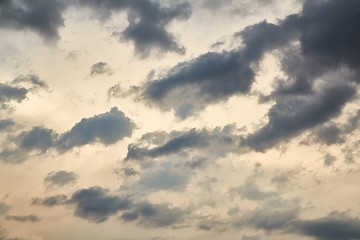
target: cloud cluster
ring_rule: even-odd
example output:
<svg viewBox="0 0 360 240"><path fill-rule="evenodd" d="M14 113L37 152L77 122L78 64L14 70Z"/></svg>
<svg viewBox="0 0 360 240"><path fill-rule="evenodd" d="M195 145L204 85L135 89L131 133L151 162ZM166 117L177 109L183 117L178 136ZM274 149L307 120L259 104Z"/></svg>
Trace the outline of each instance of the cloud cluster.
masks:
<svg viewBox="0 0 360 240"><path fill-rule="evenodd" d="M59 29L65 26L64 12L68 7L89 8L95 12L95 16L103 23L113 15L123 12L127 13L128 17L128 25L124 31L114 31L112 34L118 36L120 40L130 41L134 43L136 53L140 56L144 57L148 56L151 51L155 49L162 51L170 51L182 54L185 52L185 48L176 42L175 38L167 29L168 25L175 20L187 20L191 14L191 8L188 2L163 6L156 1L146 0L133 1L127 0L110 0L96 1L78 0L80 1L70 0L63 1L57 0L41 0L33 3L23 0L18 1L6 0L0 2L0 27L15 30L28 30L37 33L47 42L55 42L60 39Z"/></svg>
<svg viewBox="0 0 360 240"><path fill-rule="evenodd" d="M44 153L51 149L55 149L61 153L68 151L76 147L80 147L89 144L100 143L104 145L111 145L126 137L130 137L135 126L133 122L121 111L114 107L108 112L94 116L90 118L84 118L68 131L62 134L58 134L54 130L41 127L35 127L28 131L24 131L13 137L13 147L9 143L0 153L0 157L4 162L13 163L18 163L26 160L28 156L31 152L40 153Z"/></svg>
<svg viewBox="0 0 360 240"><path fill-rule="evenodd" d="M275 103L268 113L268 123L248 136L244 143L256 151L262 151L292 137L297 136L303 132L327 122L340 114L344 106L355 97L358 83L360 78L360 62L358 57L355 53L359 48L360 34L357 28L360 21L358 11L360 4L358 0L349 0L342 2L331 0L323 1L304 1L302 10L298 13L290 15L274 24L265 21L249 26L233 36L242 39L242 46L237 49L221 52L208 52L192 60L178 64L163 74L143 85L140 98L150 105L158 107L163 110L174 110L176 116L183 119L193 115L204 109L207 105L227 100L230 96L249 94L256 77L256 72L265 54L276 52L280 62L280 67L285 75L285 79L275 79L273 92L266 96L260 94L260 101L274 101Z"/></svg>
<svg viewBox="0 0 360 240"><path fill-rule="evenodd" d="M19 103L23 101L27 98L28 93L38 89L48 90L48 86L46 82L40 79L38 75L32 74L27 75L20 75L16 77L13 81L6 83L0 83L0 109L4 109L8 108L11 102L17 102Z"/></svg>
<svg viewBox="0 0 360 240"><path fill-rule="evenodd" d="M110 193L109 190L98 187L87 188L81 189L73 193L71 197L66 197L65 195L49 197L45 199L35 198L32 202L33 205L41 205L49 207L57 205L68 205L74 207L74 215L90 222L99 223L106 221L109 217L118 215L119 219L125 222L131 222L136 221L140 224L155 227L160 227L169 226L181 220L182 216L184 212L177 208L170 207L168 204L153 204L147 201L137 201L127 196L120 196Z"/></svg>

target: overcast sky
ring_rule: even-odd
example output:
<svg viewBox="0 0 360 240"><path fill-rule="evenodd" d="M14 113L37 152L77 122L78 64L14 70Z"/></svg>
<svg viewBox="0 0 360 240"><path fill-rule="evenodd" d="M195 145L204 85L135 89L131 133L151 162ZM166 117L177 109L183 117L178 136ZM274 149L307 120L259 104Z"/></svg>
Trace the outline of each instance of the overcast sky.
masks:
<svg viewBox="0 0 360 240"><path fill-rule="evenodd" d="M167 0L1 0L0 8L0 240L223 240L349 240L360 239L360 144L358 127L360 123L360 0Z"/></svg>

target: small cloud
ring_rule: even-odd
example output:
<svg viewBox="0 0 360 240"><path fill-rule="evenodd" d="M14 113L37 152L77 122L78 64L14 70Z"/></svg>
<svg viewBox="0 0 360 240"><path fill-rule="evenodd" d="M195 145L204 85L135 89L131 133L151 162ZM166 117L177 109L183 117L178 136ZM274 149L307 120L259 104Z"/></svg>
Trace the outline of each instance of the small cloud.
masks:
<svg viewBox="0 0 360 240"><path fill-rule="evenodd" d="M70 172L62 170L59 171L47 173L49 174L45 177L44 182L47 188L60 187L71 184L75 184L77 181L78 177L76 173L74 172Z"/></svg>
<svg viewBox="0 0 360 240"><path fill-rule="evenodd" d="M94 64L91 66L91 70L90 74L92 78L93 77L97 75L103 75L101 74L112 75L113 73L113 71L106 62L99 62Z"/></svg>
<svg viewBox="0 0 360 240"><path fill-rule="evenodd" d="M5 219L10 221L25 222L36 222L40 221L40 218L38 216L31 214L32 215L21 216L11 215L7 215L5 218Z"/></svg>

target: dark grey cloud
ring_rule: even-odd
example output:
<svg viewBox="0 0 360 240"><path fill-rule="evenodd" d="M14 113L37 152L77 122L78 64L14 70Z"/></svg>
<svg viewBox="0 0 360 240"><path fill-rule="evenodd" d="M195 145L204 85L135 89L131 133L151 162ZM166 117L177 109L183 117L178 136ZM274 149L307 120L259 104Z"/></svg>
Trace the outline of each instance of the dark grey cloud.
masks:
<svg viewBox="0 0 360 240"><path fill-rule="evenodd" d="M90 67L91 70L90 75L93 77L97 75L103 75L101 74L112 75L113 73L113 71L107 63L102 61L94 64Z"/></svg>
<svg viewBox="0 0 360 240"><path fill-rule="evenodd" d="M301 96L295 96L279 99L275 105L269 110L268 116L269 120L267 124L248 136L244 142L249 147L258 151L263 151L283 141L292 137L297 136L306 130L321 124L340 114L344 105L354 97L355 91L352 86L341 84L336 84L333 86L330 85L323 89L311 95Z"/></svg>
<svg viewBox="0 0 360 240"><path fill-rule="evenodd" d="M59 37L59 28L64 26L64 19L62 13L66 6L65 1L50 0L40 0L33 2L23 0L17 1L8 0L4 0L0 2L0 27L17 30L28 30L33 31L41 35L45 40L50 41L56 41Z"/></svg>
<svg viewBox="0 0 360 240"><path fill-rule="evenodd" d="M53 171L47 174L47 175L44 180L44 182L48 189L49 188L58 187L62 187L66 185L73 184L77 182L78 176L75 172L69 171L59 170L61 171Z"/></svg>
<svg viewBox="0 0 360 240"><path fill-rule="evenodd" d="M130 208L131 202L128 198L124 197L113 196L108 193L108 190L97 187L91 187L93 188L82 189L74 193L70 199L69 198L68 204L72 204L75 205L74 215L87 220L91 222L100 223L106 221L110 216L115 215L121 210L125 210Z"/></svg>
<svg viewBox="0 0 360 240"><path fill-rule="evenodd" d="M19 87L8 85L9 84L0 83L0 103L2 108L6 107L6 104L12 101L20 102L26 99L26 94L27 96L28 90L27 89L23 87Z"/></svg>
<svg viewBox="0 0 360 240"><path fill-rule="evenodd" d="M265 22L248 27L235 35L242 38L244 44L242 48L230 51L225 51L220 53L214 52L209 52L187 62L180 63L172 68L166 73L158 78L145 84L141 97L143 100L164 110L174 110L177 117L186 118L202 110L208 105L226 100L234 95L249 94L256 75L257 66L266 52L279 47L287 43L294 34L273 24Z"/></svg>
<svg viewBox="0 0 360 240"><path fill-rule="evenodd" d="M263 151L284 141L297 136L309 129L320 126L340 114L344 106L354 98L356 91L356 85L360 80L360 62L358 57L355 53L359 50L360 33L358 27L360 19L358 13L360 2L356 0L349 0L342 2L333 0L323 1L308 1L303 2L302 10L298 13L290 15L274 24L265 21L248 27L234 35L242 40L242 46L236 49L219 53L209 52L189 61L180 63L164 73L143 85L143 89L139 95L142 100L152 106L156 106L165 111L173 110L176 116L182 119L194 115L208 105L226 100L232 96L242 94L249 94L260 63L265 53L271 53L275 51L280 61L280 66L285 75L284 79L275 79L274 91L269 95L260 97L261 101L275 101L274 105L268 112L268 123L248 136L244 142L254 150ZM342 142L342 138L337 138L335 128L328 128L318 132L319 138L328 144Z"/></svg>
<svg viewBox="0 0 360 240"><path fill-rule="evenodd" d="M189 18L191 14L191 8L189 3L175 3L165 6L156 1L146 0L133 1L129 0L102 0L104 1L82 0L78 1L72 0L67 0L63 1L57 0L40 0L33 3L23 0L15 1L5 0L0 2L0 27L15 30L28 30L39 34L45 40L51 42L56 42L60 37L59 32L60 28L65 26L64 11L70 6L76 6L79 8L91 8L94 12L93 16L98 18L102 23L110 18L112 14L116 14L120 12L125 12L128 16L128 26L122 31L114 31L113 35L118 37L122 41L131 41L134 45L136 53L140 56L144 57L148 56L151 51L155 49L162 51L169 51L181 54L185 53L185 48L175 41L175 37L167 29L170 23L176 20L185 20Z"/></svg>
<svg viewBox="0 0 360 240"><path fill-rule="evenodd" d="M50 207L58 205L64 205L74 207L74 215L93 223L101 223L105 221L110 217L120 214L119 219L125 222L136 222L139 224L150 227L164 227L169 226L181 221L184 213L180 208L173 207L166 203L157 204L153 204L146 200L144 201L140 200L136 201L128 196L121 196L112 193L108 190L100 187L93 187L81 189L73 193L71 197L60 195L50 197L43 199L37 198L33 199L32 204L37 205Z"/></svg>
<svg viewBox="0 0 360 240"><path fill-rule="evenodd" d="M300 220L294 222L291 230L300 234L306 236L312 237L318 240L339 240L337 239L345 240L360 239L360 221L358 218L354 218L350 217L343 213L334 212L325 217L309 220Z"/></svg>
<svg viewBox="0 0 360 240"><path fill-rule="evenodd" d="M52 147L54 147L56 143L58 136L58 134L52 130L37 126L38 127L35 127L29 131L25 131L21 132L17 137L16 135L15 141L19 148L24 150L27 151L35 150L39 151L43 153L45 152Z"/></svg>
<svg viewBox="0 0 360 240"><path fill-rule="evenodd" d="M62 134L58 134L53 130L38 126L28 131L23 131L15 136L9 136L9 140L10 140L0 153L0 157L4 162L11 163L21 163L31 156L31 154L42 154L52 149L55 149L62 153L70 150L76 147L80 147L89 144L100 143L106 146L113 144L126 137L130 137L135 126L131 119L125 116L125 114L114 106L110 111L102 114L96 115L90 118L84 118L68 131Z"/></svg>
<svg viewBox="0 0 360 240"><path fill-rule="evenodd" d="M223 128L216 128L212 130L203 129L201 130L192 129L188 131L173 131L169 133L159 132L147 133L141 137L137 143L130 144L128 147L128 152L125 160L140 160L148 158L158 158L173 154L185 155L198 149L206 149L208 154L211 153L215 156L220 156L225 155L229 152L239 150L238 146L239 142L237 133L234 125L228 125Z"/></svg>
<svg viewBox="0 0 360 240"><path fill-rule="evenodd" d="M122 139L126 137L130 137L135 126L133 122L121 111L117 108L113 107L110 111L102 114L96 115L90 118L84 118L68 131L60 136L56 146L59 151L67 151L75 147L79 147L84 145L96 143L98 142L104 145L109 145L113 144Z"/></svg>
<svg viewBox="0 0 360 240"><path fill-rule="evenodd" d="M163 6L157 1L142 0L136 1L124 0L120 1L114 0L94 1L81 0L77 2L79 6L85 6L94 10L101 21L105 21L113 14L122 11L126 11L128 16L128 26L122 31L117 31L113 32L113 35L118 37L120 41L131 41L134 45L135 51L139 56L144 57L148 56L152 50L156 49L162 51L169 51L184 54L185 48L178 43L176 41L173 35L169 32L167 30L168 25L175 20L187 20L191 14L191 9L190 4L186 2Z"/></svg>
<svg viewBox="0 0 360 240"><path fill-rule="evenodd" d="M10 221L25 222L36 222L40 221L40 218L38 216L31 214L29 215L20 216L14 215L7 215L5 218L5 219Z"/></svg>

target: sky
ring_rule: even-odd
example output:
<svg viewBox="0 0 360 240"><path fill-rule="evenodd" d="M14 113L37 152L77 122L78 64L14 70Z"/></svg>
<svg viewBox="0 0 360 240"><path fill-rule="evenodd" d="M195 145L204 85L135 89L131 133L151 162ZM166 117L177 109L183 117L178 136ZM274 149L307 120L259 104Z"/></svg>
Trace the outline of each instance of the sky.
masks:
<svg viewBox="0 0 360 240"><path fill-rule="evenodd" d="M221 240L351 240L360 239L360 175L358 127L360 123L360 0L158 0L0 0L0 240Z"/></svg>

